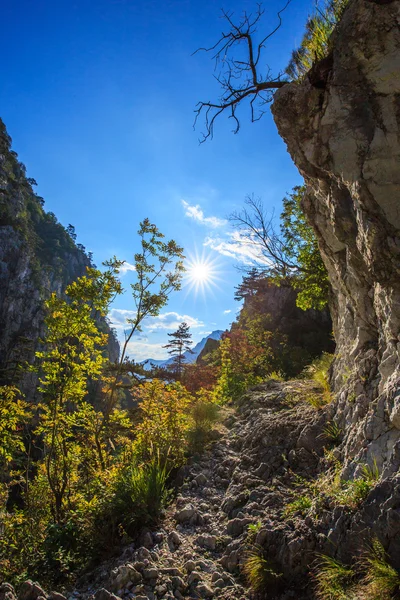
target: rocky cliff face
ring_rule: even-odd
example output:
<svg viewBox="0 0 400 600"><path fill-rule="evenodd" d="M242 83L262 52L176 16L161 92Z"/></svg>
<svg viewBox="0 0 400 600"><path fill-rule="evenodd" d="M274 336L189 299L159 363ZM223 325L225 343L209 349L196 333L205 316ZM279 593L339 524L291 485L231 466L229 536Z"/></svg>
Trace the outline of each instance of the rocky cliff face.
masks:
<svg viewBox="0 0 400 600"><path fill-rule="evenodd" d="M399 1L353 0L349 5L335 35L329 71L319 78L312 77L299 84L289 84L276 93L272 110L275 121L293 159L309 186L303 208L316 232L334 292L332 307L337 354L332 377L337 397L334 414L347 433L342 448L348 474L353 474L359 461L376 461L385 477L397 471L400 465L400 396L399 392L400 310L400 42L400 5Z"/></svg>
<svg viewBox="0 0 400 600"><path fill-rule="evenodd" d="M86 268L91 262L83 247L75 244L73 230L68 231L59 223L54 215L43 210L43 199L36 195L33 190L34 180L26 178L25 167L18 161L16 153L11 150L11 140L2 121L0 119L0 384L18 382L28 397L32 397L35 382L30 375L19 368L27 361L31 363L43 332L44 301L53 291L60 295L67 285L85 272ZM113 336L109 336L109 352L114 359L118 354L118 345Z"/></svg>
<svg viewBox="0 0 400 600"><path fill-rule="evenodd" d="M285 361L286 365L285 371L289 377L297 376L303 369L324 352L333 353L335 349L335 344L332 334L332 323L328 308L320 311L312 309L303 310L296 306L296 301L298 292L289 285L282 285L278 286L272 283L266 278L260 278L256 283L252 292L244 296L244 303L238 319L239 323L245 322L247 316L251 318L260 314L264 315L267 329L273 333L276 338L275 354L283 353L279 345L284 341L290 351Z"/></svg>

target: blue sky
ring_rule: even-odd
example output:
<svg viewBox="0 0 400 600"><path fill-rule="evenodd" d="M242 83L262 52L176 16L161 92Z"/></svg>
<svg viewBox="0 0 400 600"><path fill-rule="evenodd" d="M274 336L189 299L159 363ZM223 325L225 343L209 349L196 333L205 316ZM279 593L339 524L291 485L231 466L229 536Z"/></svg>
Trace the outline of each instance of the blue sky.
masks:
<svg viewBox="0 0 400 600"><path fill-rule="evenodd" d="M206 53L191 54L199 47L214 44L224 26L219 14L221 7L240 15L242 10L254 11L256 4L245 0L164 0L135 1L129 0L3 0L0 46L3 58L0 92L1 115L13 140L13 146L26 166L28 175L38 181L38 193L44 197L46 209L54 212L63 225L74 224L80 242L93 252L96 264L114 255L131 262L138 248L136 233L140 220L148 216L168 238L173 238L183 245L188 256L204 256L214 264L217 285L199 295L186 286L173 296L160 318L146 324L142 336L131 345L130 354L138 360L163 357L167 336L184 317L191 325L194 342L215 329L226 329L235 316L234 288L242 277L235 267L244 256L226 217L242 206L246 194L260 196L268 209L279 211L282 196L302 181L277 133L269 110L262 120L252 125L243 110L241 132L233 136L231 124L223 117L216 124L214 139L199 146L200 129L193 131L194 106L200 100L214 99L218 90L213 77L213 64ZM292 0L284 15L282 28L271 40L265 55L274 73L286 66L292 49L300 42L306 18L313 7L313 0ZM124 317L132 308L128 292L116 302L112 316L121 332ZM266 14L259 29L268 30L276 23L276 13L284 4L277 0L265 1ZM128 271L124 277L127 288L134 274Z"/></svg>

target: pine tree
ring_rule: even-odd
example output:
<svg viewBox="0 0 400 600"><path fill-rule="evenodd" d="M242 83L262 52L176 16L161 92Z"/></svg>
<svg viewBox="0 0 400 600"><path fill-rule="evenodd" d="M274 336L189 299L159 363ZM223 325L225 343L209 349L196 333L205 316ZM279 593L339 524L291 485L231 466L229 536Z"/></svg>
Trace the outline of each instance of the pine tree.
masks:
<svg viewBox="0 0 400 600"><path fill-rule="evenodd" d="M190 347L192 344L192 335L189 331L189 326L186 322L182 322L176 331L168 335L172 340L163 348L167 348L170 355L174 358L173 363L173 368L174 376L177 380L181 379L182 372L185 359L184 352L194 353L193 352Z"/></svg>

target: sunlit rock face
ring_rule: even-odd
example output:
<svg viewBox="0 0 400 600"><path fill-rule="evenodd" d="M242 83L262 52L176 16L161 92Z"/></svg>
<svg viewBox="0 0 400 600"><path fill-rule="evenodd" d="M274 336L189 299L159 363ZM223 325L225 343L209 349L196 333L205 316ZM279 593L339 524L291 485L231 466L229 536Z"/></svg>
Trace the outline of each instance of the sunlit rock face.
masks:
<svg viewBox="0 0 400 600"><path fill-rule="evenodd" d="M385 477L393 474L400 467L400 372L399 363L400 341L400 15L400 1L352 0L349 5L335 35L330 67L298 84L290 84L277 91L272 108L274 119L294 161L307 182L308 192L304 202L304 209L318 236L320 247L333 287L332 311L337 354L332 376L337 399L333 410L346 434L342 447L347 476L353 474L359 462L376 460Z"/></svg>

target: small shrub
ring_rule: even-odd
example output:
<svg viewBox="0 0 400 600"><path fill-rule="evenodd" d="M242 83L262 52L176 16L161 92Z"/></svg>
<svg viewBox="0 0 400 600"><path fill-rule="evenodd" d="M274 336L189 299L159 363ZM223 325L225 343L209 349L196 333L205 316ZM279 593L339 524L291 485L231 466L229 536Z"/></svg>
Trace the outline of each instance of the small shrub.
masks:
<svg viewBox="0 0 400 600"><path fill-rule="evenodd" d="M191 415L196 425L205 423L211 426L214 422L215 423L218 419L220 408L215 402L209 400L207 396L202 395L196 402L192 408Z"/></svg>
<svg viewBox="0 0 400 600"><path fill-rule="evenodd" d="M362 560L362 565L366 573L364 578L364 582L367 587L367 596L368 600L389 600L395 597L399 597L400 591L400 574L395 568L390 565L387 555L382 545L376 537L372 542L371 547Z"/></svg>
<svg viewBox="0 0 400 600"><path fill-rule="evenodd" d="M243 571L247 579L249 584L254 591L259 592L267 590L272 593L280 587L282 576L282 574L278 572L262 554L262 550L255 548L248 552L246 559L243 566Z"/></svg>
<svg viewBox="0 0 400 600"><path fill-rule="evenodd" d="M287 505L284 510L282 516L286 519L290 518L297 513L299 513L304 517L312 507L312 497L304 495L294 501L288 504Z"/></svg>
<svg viewBox="0 0 400 600"><path fill-rule="evenodd" d="M191 411L192 425L188 432L189 448L189 453L194 453L201 452L204 448L205 444L209 441L213 425L218 421L220 409L220 406L211 400L212 394L204 390L198 394L197 400L193 406Z"/></svg>
<svg viewBox="0 0 400 600"><path fill-rule="evenodd" d="M178 383L167 385L156 378L140 386L136 393L140 401L139 406L141 415L141 419L135 430L136 437L134 443L135 453L145 462L151 460L154 449L164 461L168 455L168 461L171 466L179 467L184 463L188 442L188 431L190 427L189 406L192 400L186 389ZM149 443L151 442L152 450Z"/></svg>
<svg viewBox="0 0 400 600"><path fill-rule="evenodd" d="M167 485L169 472L168 474L165 460L161 461L159 456L154 456L149 462L142 464L133 464L122 476L116 487L116 504L121 520L123 526L128 533L133 530L139 524L140 526L157 524L163 509L169 501L171 494Z"/></svg>
<svg viewBox="0 0 400 600"><path fill-rule="evenodd" d="M320 600L350 600L349 589L355 574L353 569L344 565L337 560L323 554L320 559L314 575L316 582L316 597Z"/></svg>
<svg viewBox="0 0 400 600"><path fill-rule="evenodd" d="M280 371L273 371L267 375L265 379L265 381L276 381L281 382L285 381L285 377L283 373Z"/></svg>

